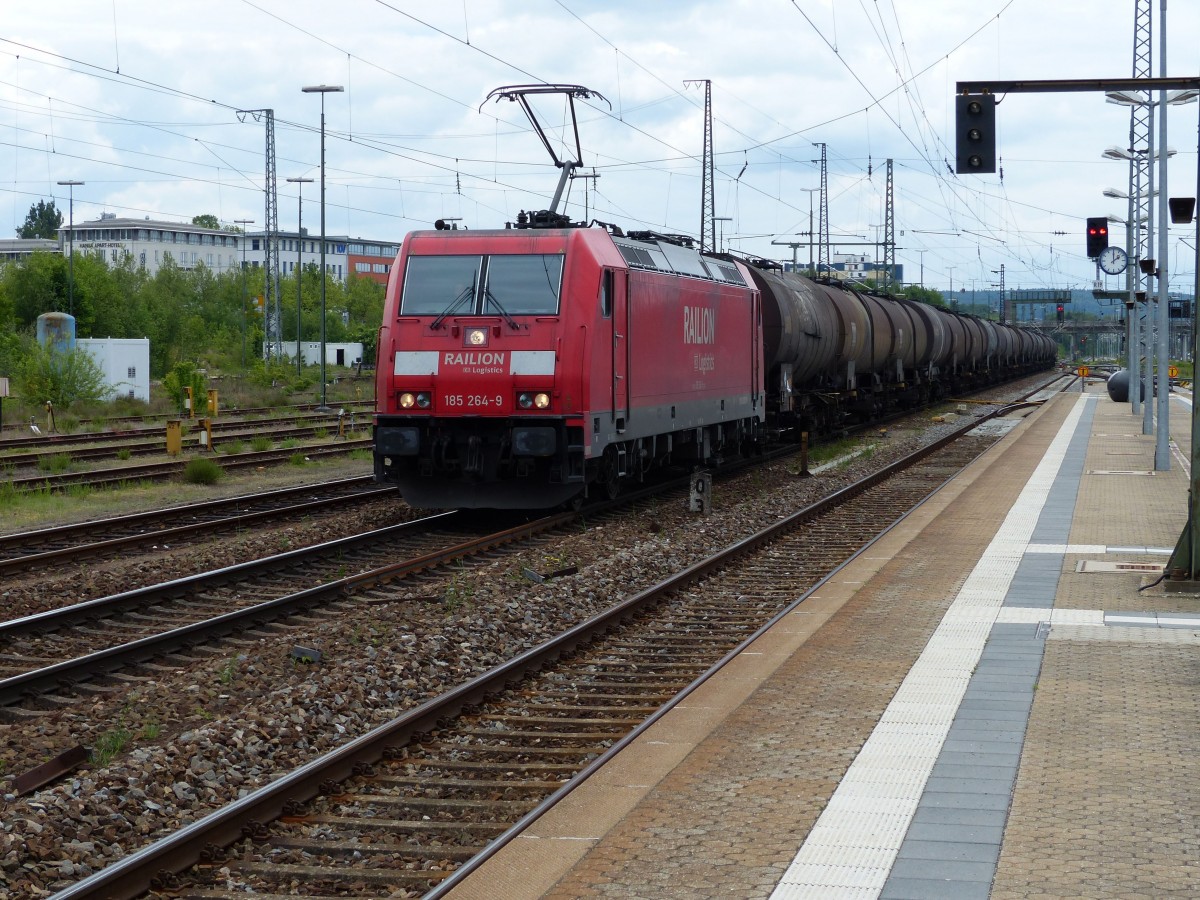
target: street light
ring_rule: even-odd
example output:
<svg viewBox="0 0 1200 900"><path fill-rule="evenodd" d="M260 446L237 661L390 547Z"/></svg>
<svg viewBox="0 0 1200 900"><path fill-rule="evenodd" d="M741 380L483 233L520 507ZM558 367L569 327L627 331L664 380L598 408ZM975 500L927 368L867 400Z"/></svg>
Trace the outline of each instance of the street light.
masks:
<svg viewBox="0 0 1200 900"><path fill-rule="evenodd" d="M720 232L718 240L717 251L718 253L723 252L723 224L719 226ZM732 221L732 217L720 217L714 216L712 221L722 223L728 221Z"/></svg>
<svg viewBox="0 0 1200 900"><path fill-rule="evenodd" d="M297 288L297 337L296 356L298 377L302 376L301 341L302 292L301 290L303 233L302 228L302 187L304 183L312 183L314 179L303 177L286 178L287 182L298 184L298 213L297 236L297 266L296 270Z"/></svg>
<svg viewBox="0 0 1200 900"><path fill-rule="evenodd" d="M1107 188L1102 191L1103 196L1115 199L1130 199L1129 193L1116 188ZM1158 196L1160 191L1156 190L1151 192L1142 192L1142 196ZM1115 221L1126 221L1113 219Z"/></svg>
<svg viewBox="0 0 1200 900"><path fill-rule="evenodd" d="M813 256L813 229L814 225L813 206L813 193L819 192L821 188L818 187L814 188L799 188L799 190L808 193L810 204L809 227L808 231L809 243L809 270L815 276L815 272Z"/></svg>
<svg viewBox="0 0 1200 900"><path fill-rule="evenodd" d="M1133 152L1115 145L1105 148L1102 154L1103 158L1118 160L1131 160L1137 158L1147 156L1146 151L1139 151ZM1166 155L1168 158L1176 155L1177 151L1173 148L1168 147ZM1162 153L1155 153L1152 158L1155 159L1161 159Z"/></svg>
<svg viewBox="0 0 1200 900"><path fill-rule="evenodd" d="M320 302L320 341L321 391L319 411L329 411L326 402L326 254L325 191L325 128L324 97L326 93L345 91L343 86L318 85L302 87L302 93L318 93L321 97L320 146L320 272L321 279Z"/></svg>
<svg viewBox="0 0 1200 900"><path fill-rule="evenodd" d="M1148 103L1146 99L1140 96L1140 92L1128 91L1110 91L1106 93L1106 102L1118 105L1136 106L1147 105L1158 105L1159 100ZM1178 105L1195 102L1200 95L1200 91L1192 89L1167 92L1165 103L1172 105Z"/></svg>
<svg viewBox="0 0 1200 900"><path fill-rule="evenodd" d="M243 226L241 239L243 260L242 261L243 298L242 321L242 370L246 367L247 296L246 277L246 248L247 234L245 226L254 223L254 220L235 220L236 224Z"/></svg>
<svg viewBox="0 0 1200 900"><path fill-rule="evenodd" d="M68 286L69 298L69 314L73 316L73 239L74 235L73 228L73 186L85 185L85 182L76 180L63 180L56 184L69 187L69 278Z"/></svg>

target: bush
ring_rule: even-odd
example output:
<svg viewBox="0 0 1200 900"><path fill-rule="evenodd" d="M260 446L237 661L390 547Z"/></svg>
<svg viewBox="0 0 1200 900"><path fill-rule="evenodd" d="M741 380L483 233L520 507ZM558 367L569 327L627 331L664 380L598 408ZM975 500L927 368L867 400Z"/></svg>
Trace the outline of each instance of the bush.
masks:
<svg viewBox="0 0 1200 900"><path fill-rule="evenodd" d="M66 410L72 403L83 401L98 401L109 392L103 372L87 352L80 350L61 352L50 346L44 346L34 343L15 372L14 383L17 395L30 406L41 406L50 400L59 411Z"/></svg>
<svg viewBox="0 0 1200 900"><path fill-rule="evenodd" d="M207 392L205 376L198 371L193 363L185 360L176 363L170 372L165 375L162 382L164 389L181 413L186 412L187 386L192 388L194 405L193 412L202 416L207 409Z"/></svg>
<svg viewBox="0 0 1200 900"><path fill-rule="evenodd" d="M208 458L198 457L189 461L184 471L184 481L193 484L214 484L223 477L224 472L220 465Z"/></svg>

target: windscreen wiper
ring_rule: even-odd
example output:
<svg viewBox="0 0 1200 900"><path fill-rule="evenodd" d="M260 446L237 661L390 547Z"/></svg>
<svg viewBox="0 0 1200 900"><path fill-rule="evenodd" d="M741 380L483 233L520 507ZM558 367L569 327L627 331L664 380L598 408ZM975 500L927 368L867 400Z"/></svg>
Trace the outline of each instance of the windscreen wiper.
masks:
<svg viewBox="0 0 1200 900"><path fill-rule="evenodd" d="M494 305L506 323L514 330L519 330L519 325L513 318L504 308L491 292L490 287L485 286L484 291L485 299Z"/></svg>
<svg viewBox="0 0 1200 900"><path fill-rule="evenodd" d="M444 311L437 316L430 326L431 330L439 329L444 319L454 312L466 299L474 297L476 288L475 276L473 276L471 285L463 289Z"/></svg>

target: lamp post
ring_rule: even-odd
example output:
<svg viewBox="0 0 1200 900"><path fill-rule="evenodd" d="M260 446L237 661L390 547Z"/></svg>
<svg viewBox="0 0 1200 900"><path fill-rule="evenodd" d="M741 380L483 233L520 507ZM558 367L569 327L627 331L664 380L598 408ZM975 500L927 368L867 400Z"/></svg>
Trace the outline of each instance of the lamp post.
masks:
<svg viewBox="0 0 1200 900"><path fill-rule="evenodd" d="M1135 416L1141 415L1142 396L1145 390L1140 370L1140 349L1143 341L1137 309L1136 283L1141 276L1137 268L1138 262L1135 256L1135 247L1140 244L1140 234L1142 227L1150 220L1148 215L1139 216L1136 221L1109 214L1106 218L1110 222L1120 224L1126 227L1126 299L1124 303L1126 310L1126 365L1131 385L1130 392L1131 414ZM1132 217L1136 198L1128 192L1109 187L1101 192L1104 196L1115 199L1126 199ZM1142 193L1146 196L1157 196L1158 191ZM1133 167L1131 163L1130 181L1133 188ZM1134 391L1134 384L1141 387ZM1145 338L1149 339L1149 329Z"/></svg>
<svg viewBox="0 0 1200 900"><path fill-rule="evenodd" d="M85 182L76 180L63 180L56 184L69 187L69 278L68 283L69 305L68 313L73 316L73 239L74 235L73 228L73 187L85 184Z"/></svg>
<svg viewBox="0 0 1200 900"><path fill-rule="evenodd" d="M800 190L808 193L810 202L809 227L808 231L809 245L809 271L815 276L815 272L813 256L813 228L814 224L813 203L813 193L820 191L820 186L816 188L798 188Z"/></svg>
<svg viewBox="0 0 1200 900"><path fill-rule="evenodd" d="M241 242L242 246L242 270L243 292L242 325L242 370L246 367L247 296L246 275L246 245L247 235L245 226L253 224L255 220L235 220L235 223L242 226Z"/></svg>
<svg viewBox="0 0 1200 900"><path fill-rule="evenodd" d="M345 91L343 86L320 85L302 87L302 93L317 93L321 95L320 144L320 273L321 278L320 295L320 365L321 389L319 410L328 411L326 402L326 254L325 187L325 128L324 97L326 93Z"/></svg>
<svg viewBox="0 0 1200 900"><path fill-rule="evenodd" d="M717 253L723 252L723 224L718 226L719 230L719 236L717 244ZM723 223L727 221L732 221L732 217L721 217L713 216L713 222Z"/></svg>
<svg viewBox="0 0 1200 900"><path fill-rule="evenodd" d="M297 281L297 351L296 356L298 377L302 376L301 344L302 282L302 250L303 242L302 219L302 187L304 183L313 183L313 178L295 177L286 179L287 182L296 183L298 187L297 259L296 277Z"/></svg>

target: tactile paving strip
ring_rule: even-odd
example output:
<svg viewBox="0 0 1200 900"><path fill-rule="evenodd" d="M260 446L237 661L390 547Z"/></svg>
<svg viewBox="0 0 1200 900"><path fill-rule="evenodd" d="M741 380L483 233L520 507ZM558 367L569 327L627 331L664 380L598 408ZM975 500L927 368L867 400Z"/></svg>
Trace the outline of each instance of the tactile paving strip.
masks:
<svg viewBox="0 0 1200 900"><path fill-rule="evenodd" d="M1032 536L1088 403L1087 395L1081 395L977 566L968 577L943 620L849 770L775 890L772 899L878 897L896 861L906 829L886 828L871 816L912 816L950 732L954 714L967 690L1005 596ZM896 771L896 780L885 787L886 794L875 791L869 774L882 766ZM919 708L918 718L936 720L936 726L912 726L903 720ZM980 680L980 700L987 701L986 678ZM975 743L969 731L961 742L964 750ZM837 859L839 864L823 865L820 860ZM861 814L851 819L843 815L850 810ZM1010 763L1015 774L1016 757Z"/></svg>

